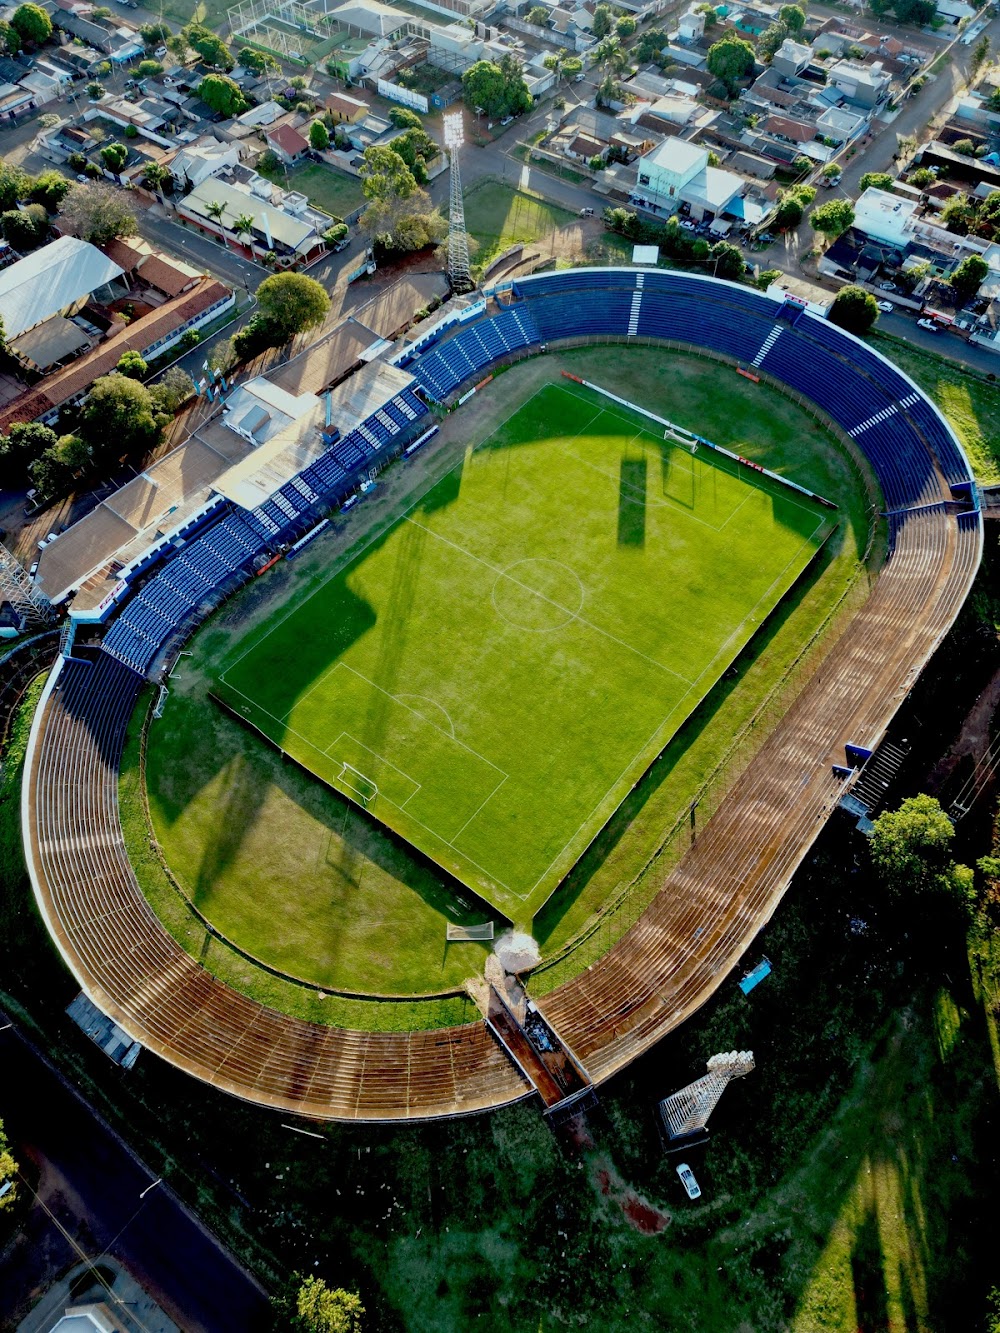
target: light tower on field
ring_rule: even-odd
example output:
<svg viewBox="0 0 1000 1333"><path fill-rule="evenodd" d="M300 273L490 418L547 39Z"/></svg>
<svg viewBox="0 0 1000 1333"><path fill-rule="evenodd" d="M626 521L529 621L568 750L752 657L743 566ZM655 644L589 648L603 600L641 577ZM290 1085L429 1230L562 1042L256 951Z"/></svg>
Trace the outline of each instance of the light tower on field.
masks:
<svg viewBox="0 0 1000 1333"><path fill-rule="evenodd" d="M754 1069L753 1053L749 1051L733 1051L714 1055L706 1062L709 1073L658 1103L663 1126L670 1141L682 1140L686 1143L707 1135L707 1122L730 1080L743 1077Z"/></svg>
<svg viewBox="0 0 1000 1333"><path fill-rule="evenodd" d="M449 276L453 291L462 292L470 290L473 285L470 272L468 245L459 164L459 151L464 142L463 118L461 111L443 116L444 140L445 146L450 155L451 176L450 186L449 265Z"/></svg>

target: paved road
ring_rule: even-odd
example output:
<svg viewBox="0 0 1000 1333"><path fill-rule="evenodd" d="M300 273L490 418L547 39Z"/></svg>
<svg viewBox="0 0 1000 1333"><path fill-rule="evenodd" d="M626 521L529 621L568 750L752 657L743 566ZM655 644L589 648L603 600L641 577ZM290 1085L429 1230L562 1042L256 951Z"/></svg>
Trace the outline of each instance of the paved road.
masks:
<svg viewBox="0 0 1000 1333"><path fill-rule="evenodd" d="M74 1264L106 1254L124 1266L185 1333L248 1333L268 1327L269 1305L265 1293L212 1234L161 1184L139 1197L156 1178L96 1114L12 1029L0 1033L0 1066L3 1070L2 1112L8 1136L22 1165L29 1159L40 1173L37 1195L22 1230L0 1256L0 1328L12 1328L49 1284ZM0 1013L0 1027L9 1021Z"/></svg>

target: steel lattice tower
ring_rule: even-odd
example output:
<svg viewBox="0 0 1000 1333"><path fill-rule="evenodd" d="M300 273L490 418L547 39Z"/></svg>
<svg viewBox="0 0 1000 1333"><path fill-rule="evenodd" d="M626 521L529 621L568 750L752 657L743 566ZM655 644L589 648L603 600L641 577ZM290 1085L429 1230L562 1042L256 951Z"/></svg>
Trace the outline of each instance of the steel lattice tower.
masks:
<svg viewBox="0 0 1000 1333"><path fill-rule="evenodd" d="M731 1079L746 1076L754 1067L753 1053L748 1051L714 1054L707 1062L708 1074L660 1102L660 1110L664 1125L670 1138L679 1138L704 1130L709 1117Z"/></svg>
<svg viewBox="0 0 1000 1333"><path fill-rule="evenodd" d="M450 154L451 174L450 187L449 254L449 276L453 291L462 292L470 290L473 286L470 272L468 242L459 164L459 151L464 141L462 113L453 113L443 118L445 146Z"/></svg>
<svg viewBox="0 0 1000 1333"><path fill-rule="evenodd" d="M8 549L0 543L0 601L9 601L18 613L22 615L29 624L47 621L52 617L52 609L48 600L32 582L27 572Z"/></svg>

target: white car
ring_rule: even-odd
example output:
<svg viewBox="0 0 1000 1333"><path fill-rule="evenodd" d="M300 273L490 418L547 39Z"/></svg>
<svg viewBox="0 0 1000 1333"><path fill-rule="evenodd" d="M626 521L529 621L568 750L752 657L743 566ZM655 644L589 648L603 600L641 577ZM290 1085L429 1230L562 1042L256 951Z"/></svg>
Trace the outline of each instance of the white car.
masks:
<svg viewBox="0 0 1000 1333"><path fill-rule="evenodd" d="M895 309L894 304L886 300L879 300L877 304L879 311L883 313L890 313Z"/></svg>
<svg viewBox="0 0 1000 1333"><path fill-rule="evenodd" d="M681 219L679 224L681 228L690 231L696 230L696 224L690 220L685 218L686 219Z"/></svg>
<svg viewBox="0 0 1000 1333"><path fill-rule="evenodd" d="M679 1163L676 1168L679 1177L689 1199L695 1200L701 1197L701 1189L689 1165L685 1163Z"/></svg>
<svg viewBox="0 0 1000 1333"><path fill-rule="evenodd" d="M917 326L926 330L937 332L941 327L935 320L928 318L922 318L917 320Z"/></svg>

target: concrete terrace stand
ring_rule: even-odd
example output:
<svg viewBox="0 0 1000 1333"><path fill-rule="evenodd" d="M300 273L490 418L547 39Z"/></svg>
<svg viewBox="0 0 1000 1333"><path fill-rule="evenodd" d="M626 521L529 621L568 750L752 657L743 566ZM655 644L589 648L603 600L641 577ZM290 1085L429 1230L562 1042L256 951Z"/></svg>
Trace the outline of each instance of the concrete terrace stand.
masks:
<svg viewBox="0 0 1000 1333"><path fill-rule="evenodd" d="M451 399L488 374L490 366L558 341L636 341L703 350L805 397L866 455L882 489L889 532L889 555L865 603L793 705L634 927L597 963L537 1002L541 1015L597 1085L619 1071L687 1018L712 994L776 908L796 869L845 790L845 745L876 747L904 696L955 619L974 579L982 548L982 522L970 468L949 426L912 381L864 343L806 312L741 286L672 272L623 268L572 270L503 283L468 318L420 331L420 342L393 358L435 397ZM142 677L103 650L91 661L62 659L50 678L33 724L23 786L23 834L33 889L50 933L85 992L133 1038L196 1077L251 1101L316 1118L374 1120L419 1119L481 1111L530 1095L534 1090L482 1023L438 1031L383 1033L351 1031L296 1020L238 994L208 974L165 932L141 893L125 853L118 811L117 777L123 737Z"/></svg>

